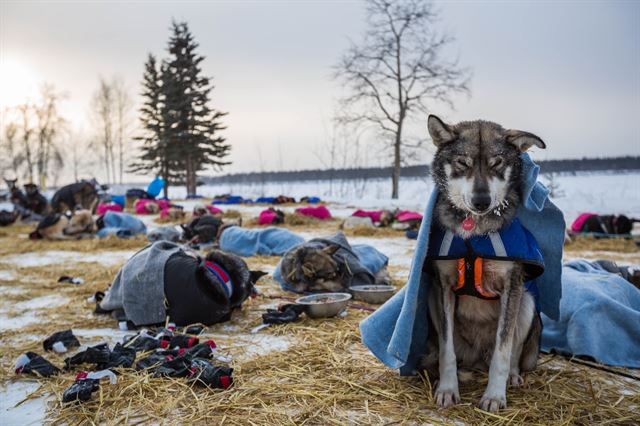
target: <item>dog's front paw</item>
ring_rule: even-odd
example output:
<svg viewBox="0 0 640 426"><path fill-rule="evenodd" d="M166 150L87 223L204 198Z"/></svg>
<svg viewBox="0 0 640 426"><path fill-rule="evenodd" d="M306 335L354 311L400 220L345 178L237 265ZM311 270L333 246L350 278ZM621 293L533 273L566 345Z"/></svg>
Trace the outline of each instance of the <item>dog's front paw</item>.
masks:
<svg viewBox="0 0 640 426"><path fill-rule="evenodd" d="M459 392L457 386L454 388L449 387L445 388L440 386L439 385L434 395L436 403L439 407L447 408L456 404L460 402Z"/></svg>
<svg viewBox="0 0 640 426"><path fill-rule="evenodd" d="M479 408L485 411L493 413L497 412L499 409L503 409L507 407L506 397L504 394L500 395L490 395L485 393L481 399L479 403Z"/></svg>

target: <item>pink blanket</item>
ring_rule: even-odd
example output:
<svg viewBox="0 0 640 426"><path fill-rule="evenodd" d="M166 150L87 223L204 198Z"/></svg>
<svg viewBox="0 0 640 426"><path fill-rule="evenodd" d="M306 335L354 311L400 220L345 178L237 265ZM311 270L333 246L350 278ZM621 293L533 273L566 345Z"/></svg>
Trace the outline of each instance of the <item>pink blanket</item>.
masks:
<svg viewBox="0 0 640 426"><path fill-rule="evenodd" d="M108 211L122 212L123 210L122 206L116 203L101 203L97 205L96 214L101 215L102 215Z"/></svg>
<svg viewBox="0 0 640 426"><path fill-rule="evenodd" d="M149 204L153 203L158 205L160 211L167 209L171 206L170 201L166 200L159 200L141 199L136 200L134 207L136 214L151 214L151 212L147 210L145 206Z"/></svg>
<svg viewBox="0 0 640 426"><path fill-rule="evenodd" d="M273 223L277 216L276 212L272 210L267 209L262 211L261 211L258 218L258 223L261 225L267 225Z"/></svg>
<svg viewBox="0 0 640 426"><path fill-rule="evenodd" d="M209 204L204 206L209 210L210 214L214 215L218 214L222 214L223 212L221 209L215 206Z"/></svg>
<svg viewBox="0 0 640 426"><path fill-rule="evenodd" d="M581 232L581 230L583 226L585 221L589 218L596 215L593 213L582 213L577 217L571 225L571 229L572 231L577 233Z"/></svg>
<svg viewBox="0 0 640 426"><path fill-rule="evenodd" d="M415 220L422 220L423 217L421 213L410 211L401 211L397 213L396 214L396 220L400 222L403 222Z"/></svg>
<svg viewBox="0 0 640 426"><path fill-rule="evenodd" d="M314 217L321 220L325 220L331 218L330 212L324 205L317 206L310 206L299 208L295 211L303 215Z"/></svg>
<svg viewBox="0 0 640 426"><path fill-rule="evenodd" d="M381 221L381 217L384 211L380 210L369 211L363 210L356 210L352 215L352 216L359 217L367 217L371 218L372 222L376 223Z"/></svg>

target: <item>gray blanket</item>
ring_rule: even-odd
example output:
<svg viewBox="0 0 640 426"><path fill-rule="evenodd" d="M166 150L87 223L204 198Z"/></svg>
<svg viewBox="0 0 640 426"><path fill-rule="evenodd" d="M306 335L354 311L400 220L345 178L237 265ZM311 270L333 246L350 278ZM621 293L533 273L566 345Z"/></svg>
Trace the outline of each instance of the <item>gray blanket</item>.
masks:
<svg viewBox="0 0 640 426"><path fill-rule="evenodd" d="M136 325L144 325L161 323L165 321L166 316L164 286L164 271L167 260L175 253L181 250L181 246L170 241L158 241L142 249L131 257L118 273L100 304L100 308L111 311L116 310L124 311L125 317Z"/></svg>

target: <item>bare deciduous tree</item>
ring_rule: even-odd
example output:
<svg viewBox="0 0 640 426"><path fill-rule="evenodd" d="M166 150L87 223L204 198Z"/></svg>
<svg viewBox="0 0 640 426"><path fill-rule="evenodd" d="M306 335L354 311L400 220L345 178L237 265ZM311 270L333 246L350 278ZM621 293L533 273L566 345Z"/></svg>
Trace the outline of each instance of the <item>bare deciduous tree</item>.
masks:
<svg viewBox="0 0 640 426"><path fill-rule="evenodd" d="M114 95L115 107L115 130L116 142L118 153L118 183L122 185L125 166L125 152L128 146L128 142L130 119L130 115L132 108L132 101L123 78L115 77L112 83Z"/></svg>
<svg viewBox="0 0 640 426"><path fill-rule="evenodd" d="M124 82L120 77L114 77L110 80L100 76L98 89L94 93L92 101L92 108L99 135L96 141L101 148L104 165L106 172L106 178L109 183L122 182L125 168L125 162L124 157L127 145L130 120L131 104L131 98Z"/></svg>
<svg viewBox="0 0 640 426"><path fill-rule="evenodd" d="M453 106L453 96L460 93L469 93L468 83L470 76L469 70L459 67L457 60L449 60L444 55L444 49L453 41L452 37L439 33L435 27L439 14L431 2L420 0L395 1L387 0L367 0L367 29L362 45L352 45L336 66L335 76L351 93L340 100L344 111L338 118L346 123L366 122L374 125L383 135L393 154L392 197L397 199L403 152L408 143L402 138L408 118L415 118L419 113L425 117L429 102L443 103Z"/></svg>
<svg viewBox="0 0 640 426"><path fill-rule="evenodd" d="M28 103L27 103L16 106L16 111L19 116L18 126L20 130L21 134L22 155L26 164L26 169L24 174L28 179L29 181L33 181L34 173L34 168L31 143L32 143L32 136L34 132L34 129L31 124L32 120L33 106Z"/></svg>
<svg viewBox="0 0 640 426"><path fill-rule="evenodd" d="M48 84L44 84L41 89L39 102L34 105L34 112L36 119L35 133L37 141L36 166L39 179L39 183L42 188L46 188L46 180L50 173L49 168L51 161L56 168L53 172L57 172L63 166L64 161L56 139L67 129L67 122L59 113L58 106L61 100L64 99L65 95L56 91L53 85Z"/></svg>
<svg viewBox="0 0 640 426"><path fill-rule="evenodd" d="M113 90L109 82L105 78L100 77L98 89L94 93L92 100L92 109L97 123L99 136L98 139L103 151L103 159L107 183L112 183L115 176L115 170L113 170L114 155L113 150L113 132L114 110L114 95Z"/></svg>

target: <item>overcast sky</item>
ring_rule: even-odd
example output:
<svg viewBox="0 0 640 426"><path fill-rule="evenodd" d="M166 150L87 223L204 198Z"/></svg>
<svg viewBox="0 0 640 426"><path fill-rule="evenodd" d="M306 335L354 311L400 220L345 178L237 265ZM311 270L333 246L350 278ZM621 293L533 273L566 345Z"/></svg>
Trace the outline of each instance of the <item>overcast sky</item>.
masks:
<svg viewBox="0 0 640 426"><path fill-rule="evenodd" d="M163 57L172 18L187 21L206 59L202 68L214 78L213 106L228 112L226 137L233 147L231 172L256 170L261 167L257 151L259 146L264 169L293 169L318 167L316 152L325 139L340 86L331 80L332 68L351 40L359 40L364 28L364 8L361 2L314 1L152 2L37 2L0 0L0 67L2 74L0 101L5 105L15 101L41 81L47 81L70 93L63 110L76 127L88 132L91 126L87 109L99 76L122 75L134 95L139 92L143 65L148 51ZM451 121L483 118L539 134L547 143L548 149L535 154L538 159L640 154L640 1L548 1L542 2L458 1L438 3L442 11L442 28L458 38L449 53L459 55L461 63L473 69L472 97L458 100L455 111L441 109L433 112ZM378 165L387 159L376 157L371 162ZM423 154L422 162L430 161L430 153Z"/></svg>

